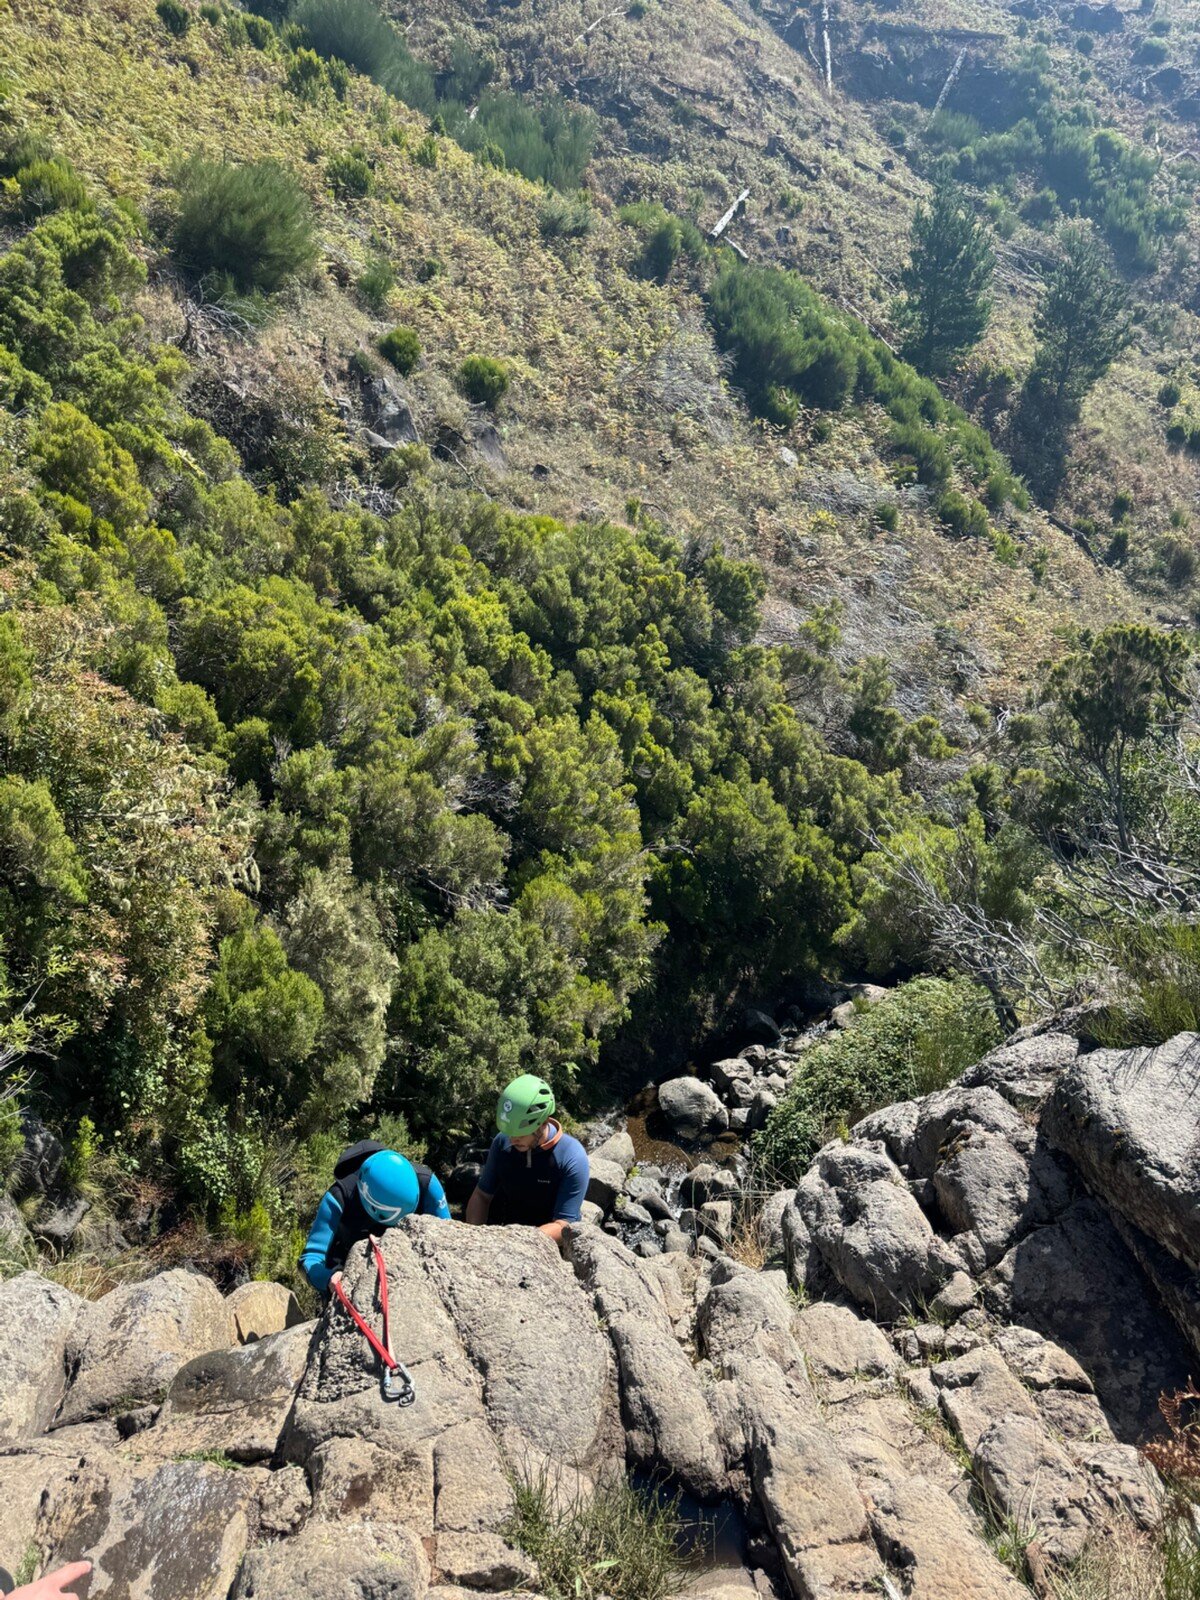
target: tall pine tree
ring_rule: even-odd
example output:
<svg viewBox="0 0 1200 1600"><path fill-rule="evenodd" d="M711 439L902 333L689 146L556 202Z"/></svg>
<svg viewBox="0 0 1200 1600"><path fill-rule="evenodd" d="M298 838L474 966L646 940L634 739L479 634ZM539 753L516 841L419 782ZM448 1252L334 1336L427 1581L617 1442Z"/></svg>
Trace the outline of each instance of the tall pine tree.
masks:
<svg viewBox="0 0 1200 1600"><path fill-rule="evenodd" d="M1022 390L1013 425L1013 454L1036 494L1052 499L1061 482L1074 429L1087 395L1131 341L1131 331L1127 292L1112 270L1106 251L1090 229L1078 224L1062 231L1063 257L1053 271L1034 323L1038 343L1033 364Z"/></svg>
<svg viewBox="0 0 1200 1600"><path fill-rule="evenodd" d="M913 222L910 259L900 275L906 298L898 307L898 317L907 332L902 354L921 370L933 374L944 374L959 355L974 345L987 327L991 312L990 290L995 260L988 229L976 218L962 189L944 177L937 184L929 206L919 208Z"/></svg>

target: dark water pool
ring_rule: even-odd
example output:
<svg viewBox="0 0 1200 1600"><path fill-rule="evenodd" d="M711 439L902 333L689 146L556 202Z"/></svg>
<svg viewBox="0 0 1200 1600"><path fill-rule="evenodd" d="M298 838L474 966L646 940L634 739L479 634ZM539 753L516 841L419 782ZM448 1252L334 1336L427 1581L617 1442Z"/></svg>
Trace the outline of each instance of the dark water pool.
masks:
<svg viewBox="0 0 1200 1600"><path fill-rule="evenodd" d="M678 1548L680 1557L690 1572L697 1573L728 1569L735 1570L745 1567L747 1558L748 1532L741 1511L733 1501L724 1501L711 1505L704 1505L694 1497L650 1475L633 1473L630 1479L638 1489L665 1504L674 1503L681 1530Z"/></svg>

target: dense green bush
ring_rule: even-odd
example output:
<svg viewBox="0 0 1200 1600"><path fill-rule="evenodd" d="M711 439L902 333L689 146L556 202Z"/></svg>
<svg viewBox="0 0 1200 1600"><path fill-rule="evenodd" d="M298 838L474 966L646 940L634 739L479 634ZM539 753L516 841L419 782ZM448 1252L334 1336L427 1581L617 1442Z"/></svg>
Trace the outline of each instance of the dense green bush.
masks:
<svg viewBox="0 0 1200 1600"><path fill-rule="evenodd" d="M734 357L734 379L742 385L752 406L769 420L785 425L794 420L799 402L835 411L854 398L879 402L893 420L892 443L898 455L909 458L918 481L941 489L949 482L955 462L981 485L992 480L1007 498L1020 499L1022 492L985 433L942 397L934 382L920 376L856 321L836 315L798 275L773 268L734 265L723 266L710 290L709 311L718 343Z"/></svg>
<svg viewBox="0 0 1200 1600"><path fill-rule="evenodd" d="M52 211L84 208L89 204L86 186L69 164L59 159L43 159L33 161L19 168L14 175L18 191L12 207L17 217L27 221Z"/></svg>
<svg viewBox="0 0 1200 1600"><path fill-rule="evenodd" d="M468 357L461 363L457 375L458 386L467 399L478 404L494 407L508 390L510 379L507 369L502 361L477 355Z"/></svg>
<svg viewBox="0 0 1200 1600"><path fill-rule="evenodd" d="M1176 234L1184 224L1184 211L1178 203L1157 198L1152 186L1159 169L1158 156L1136 148L1112 129L1094 127L1094 110L1082 103L1064 108L1052 102L1048 88L1043 86L1036 109L1003 131L984 135L964 125L957 128L959 140L947 143L939 116L929 147L937 152L955 149L954 170L959 180L979 186L1010 185L1018 178L1033 182L1034 192L1021 206L1022 216L1033 223L1050 223L1064 210L1094 219L1125 266L1146 271L1155 261L1162 240Z"/></svg>
<svg viewBox="0 0 1200 1600"><path fill-rule="evenodd" d="M463 147L476 152L491 144L503 152L506 165L534 181L543 181L562 191L577 191L592 153L596 135L594 117L584 109L567 104L560 97L534 103L510 92L488 90L481 96L474 119L467 119L465 107L445 106L447 127Z"/></svg>
<svg viewBox="0 0 1200 1600"><path fill-rule="evenodd" d="M1168 409L1172 408L1180 402L1182 392L1180 384L1175 379L1169 379L1162 384L1157 394L1157 400L1159 404Z"/></svg>
<svg viewBox="0 0 1200 1600"><path fill-rule="evenodd" d="M940 496L936 504L936 516L958 537L987 537L989 530L989 522L986 508L979 501L972 501L954 490L948 490Z"/></svg>
<svg viewBox="0 0 1200 1600"><path fill-rule="evenodd" d="M372 79L390 93L417 109L431 111L436 101L432 72L413 58L401 34L386 20L374 0L298 0L292 11L292 20L312 48L321 56L342 61Z"/></svg>
<svg viewBox="0 0 1200 1600"><path fill-rule="evenodd" d="M709 248L695 223L671 215L660 205L648 202L638 202L622 207L619 214L622 220L636 229L641 234L643 242L636 269L641 275L659 282L666 281L680 256L685 254L694 261L705 259Z"/></svg>
<svg viewBox="0 0 1200 1600"><path fill-rule="evenodd" d="M572 197L557 194L548 196L541 206L539 214L539 230L545 239L565 238L570 239L586 237L592 232L595 220L591 204L585 193Z"/></svg>
<svg viewBox="0 0 1200 1600"><path fill-rule="evenodd" d="M1000 1040L1000 1029L988 993L969 980L923 978L910 981L860 1015L850 1029L829 1036L803 1054L786 1095L752 1143L756 1167L783 1185L798 1182L819 1146L841 1126L847 1126L876 1107L931 1092L956 1078Z"/></svg>
<svg viewBox="0 0 1200 1600"><path fill-rule="evenodd" d="M381 354L403 375L408 375L416 366L421 356L421 345L416 329L402 325L392 329L379 340L378 347Z"/></svg>
<svg viewBox="0 0 1200 1600"><path fill-rule="evenodd" d="M389 260L382 256L376 256L356 280L356 288L369 308L379 314L385 309L397 282L396 269Z"/></svg>
<svg viewBox="0 0 1200 1600"><path fill-rule="evenodd" d="M374 186L374 175L371 165L362 151L357 148L332 156L326 165L326 178L330 187L339 198L362 198L370 194Z"/></svg>
<svg viewBox="0 0 1200 1600"><path fill-rule="evenodd" d="M158 0L156 12L167 31L178 38L184 37L191 24L191 15L187 8L176 0Z"/></svg>
<svg viewBox="0 0 1200 1600"><path fill-rule="evenodd" d="M311 267L317 256L315 229L309 199L290 169L270 159L239 166L195 157L183 168L179 180L180 204L174 239L175 253L188 268L219 286L227 285L243 293L259 291L269 294Z"/></svg>
<svg viewBox="0 0 1200 1600"><path fill-rule="evenodd" d="M245 13L241 19L249 42L253 47L262 50L268 49L276 37L273 25L267 18L251 13Z"/></svg>

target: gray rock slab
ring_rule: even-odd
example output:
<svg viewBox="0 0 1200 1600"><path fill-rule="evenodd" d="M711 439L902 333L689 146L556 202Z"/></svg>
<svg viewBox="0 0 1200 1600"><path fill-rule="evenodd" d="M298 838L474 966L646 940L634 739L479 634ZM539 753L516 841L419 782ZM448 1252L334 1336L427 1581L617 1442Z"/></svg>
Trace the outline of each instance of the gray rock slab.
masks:
<svg viewBox="0 0 1200 1600"><path fill-rule="evenodd" d="M0 1283L0 1445L9 1445L41 1433L50 1424L62 1399L67 1379L67 1349L69 1336L81 1313L88 1311L88 1301L35 1272L29 1270Z"/></svg>
<svg viewBox="0 0 1200 1600"><path fill-rule="evenodd" d="M1042 1128L1051 1142L1069 1156L1095 1194L1195 1271L1200 1269L1200 1034L1181 1034L1155 1049L1097 1050L1077 1058L1059 1078L1042 1119Z"/></svg>
<svg viewBox="0 0 1200 1600"><path fill-rule="evenodd" d="M237 1341L233 1314L211 1280L192 1270L174 1269L136 1283L122 1285L81 1310L70 1331L67 1349L68 1369L73 1375L55 1420L56 1427L91 1419L130 1401L153 1401L162 1397L180 1367L197 1355L228 1347Z"/></svg>
<svg viewBox="0 0 1200 1600"><path fill-rule="evenodd" d="M413 1537L402 1530L379 1522L334 1522L310 1521L295 1537L252 1550L245 1557L230 1600L353 1600L424 1600L428 1583L428 1567L424 1553Z"/></svg>
<svg viewBox="0 0 1200 1600"><path fill-rule="evenodd" d="M676 1339L661 1284L624 1246L599 1233L573 1236L569 1246L571 1263L580 1281L588 1290L611 1339L619 1369L626 1448L630 1461L651 1471L665 1469L702 1500L713 1499L725 1486L724 1459L711 1414L695 1369Z"/></svg>
<svg viewBox="0 0 1200 1600"><path fill-rule="evenodd" d="M268 1461L274 1454L304 1372L316 1323L302 1324L243 1345L193 1358L176 1373L155 1424L137 1437L137 1450L163 1455L213 1449L241 1462Z"/></svg>
<svg viewBox="0 0 1200 1600"><path fill-rule="evenodd" d="M1139 1443L1162 1427L1157 1398L1182 1387L1195 1360L1180 1333L1155 1304L1146 1280L1103 1208L1093 1199L1075 1201L1055 1222L1032 1232L1011 1249L986 1278L985 1294L992 1310L1006 1320L1030 1326L1067 1350L1087 1373L1117 1437L1126 1443Z"/></svg>

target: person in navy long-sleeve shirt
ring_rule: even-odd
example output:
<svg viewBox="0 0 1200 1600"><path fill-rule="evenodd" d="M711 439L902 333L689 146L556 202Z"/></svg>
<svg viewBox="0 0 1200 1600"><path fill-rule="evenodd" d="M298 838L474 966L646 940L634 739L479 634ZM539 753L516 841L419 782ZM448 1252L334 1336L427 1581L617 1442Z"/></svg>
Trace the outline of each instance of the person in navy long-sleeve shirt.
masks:
<svg viewBox="0 0 1200 1600"><path fill-rule="evenodd" d="M442 1185L428 1167L410 1161L376 1141L367 1140L352 1146L344 1152L334 1167L334 1183L321 1200L300 1257L300 1266L309 1282L321 1293L328 1293L335 1277L339 1276L351 1246L397 1223L403 1216L417 1213L450 1219L450 1212Z"/></svg>

